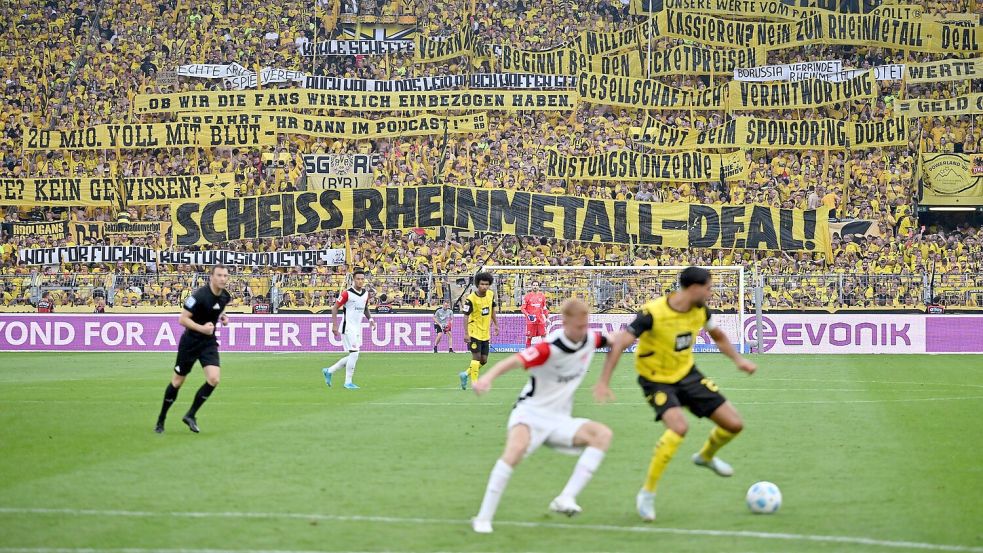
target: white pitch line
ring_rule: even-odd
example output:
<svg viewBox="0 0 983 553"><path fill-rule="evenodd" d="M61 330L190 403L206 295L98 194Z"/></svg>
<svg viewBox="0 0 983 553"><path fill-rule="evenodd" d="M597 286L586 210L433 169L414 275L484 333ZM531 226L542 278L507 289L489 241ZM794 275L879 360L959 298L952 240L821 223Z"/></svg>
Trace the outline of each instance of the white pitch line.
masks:
<svg viewBox="0 0 983 553"><path fill-rule="evenodd" d="M721 389L725 391L777 392L801 391L804 392L847 392L856 393L871 392L872 390L868 388L859 389L851 388L768 388L756 387L748 388L740 387L722 386ZM387 388L385 389L420 391L443 391L459 389L459 386L447 386L445 387L423 387L401 388ZM611 387L610 389L616 391L641 391L640 387L636 386L629 387ZM898 389L893 389L889 392L898 393L921 393L925 391L921 389L900 390Z"/></svg>
<svg viewBox="0 0 983 553"><path fill-rule="evenodd" d="M0 553L412 553L408 551L390 549L371 551L327 550L278 550L256 549L206 549L184 548L63 548L41 547L34 548L22 547L0 547ZM451 553L447 552L435 551L431 553ZM533 552L515 552L519 553L535 553Z"/></svg>
<svg viewBox="0 0 983 553"><path fill-rule="evenodd" d="M801 382L840 383L863 384L906 384L922 386L955 387L972 387L983 388L983 384L953 383L949 383L905 381L858 380L821 379L817 378L813 379L805 378L776 378L755 376L753 380L786 381Z"/></svg>
<svg viewBox="0 0 983 553"><path fill-rule="evenodd" d="M975 400L983 400L983 396L959 396L957 397L907 398L901 399L841 400L774 401L737 401L736 406L759 405L802 405L825 404L860 404L926 402ZM499 407L511 404L514 400L499 402L480 402L467 400L459 402L390 402L384 401L351 403L344 406L353 408L363 406L459 406L463 407L486 406L494 406ZM139 405L156 405L160 403L147 400L100 400L96 399L80 400L46 400L0 399L0 404L116 404ZM222 403L238 405L277 406L324 406L326 402L244 402L227 400ZM601 405L614 406L638 406L645 405L644 400L623 402L612 402Z"/></svg>
<svg viewBox="0 0 983 553"><path fill-rule="evenodd" d="M582 530L644 534L668 534L688 536L697 536L830 543L839 543L855 545L868 545L898 549L917 549L935 551L956 551L974 553L983 553L983 547L889 540L847 536L829 536L809 534L795 534L780 532L758 532L743 530L714 530L679 528L664 528L656 526L618 526L606 524L575 524L550 522L495 521L496 526L512 526L522 528L541 528L567 530ZM338 522L374 522L390 524L427 524L465 526L470 522L463 519L350 515L326 515L318 513L206 512L168 512L83 509L61 509L18 507L0 507L0 513L13 514L62 515L82 516L149 517L201 518L284 519L319 520ZM39 550L24 553L46 553ZM139 549L131 553L142 553ZM281 553L302 553L298 552L276 552Z"/></svg>
<svg viewBox="0 0 983 553"><path fill-rule="evenodd" d="M774 540L880 546L886 548L983 553L983 547L890 540L881 540L862 537L724 530L671 528L654 526L628 526L515 521L496 521L494 525L527 528L537 528L647 534L668 534L677 535ZM162 512L115 510L0 507L0 514L24 514L117 517L162 517L189 518L294 519L342 522L370 522L392 524L415 524L467 526L470 521L462 519L349 515L330 515L315 513L221 512ZM88 551L99 553L101 550L54 550L50 553L84 553ZM180 550L197 553L215 552L227 553L221 550ZM45 553L45 550L25 550L24 553ZM313 552L271 552L262 553L317 553ZM145 550L122 550L140 553Z"/></svg>
<svg viewBox="0 0 983 553"><path fill-rule="evenodd" d="M822 404L851 404L884 403L928 402L939 401L983 400L983 396L960 396L954 397L916 398L896 399L848 400L783 401L742 401L736 402L736 406L753 405L799 405ZM368 402L350 405L353 406L363 405L384 406L500 406L507 405L511 401L498 403L486 402ZM602 405L615 406L634 406L645 405L644 400L629 402L611 402Z"/></svg>
<svg viewBox="0 0 983 553"><path fill-rule="evenodd" d="M394 550L387 550L375 552L365 551L319 550L274 550L252 549L209 549L175 548L168 549L156 548L62 548L40 547L35 548L23 547L0 547L0 553L402 553Z"/></svg>
<svg viewBox="0 0 983 553"><path fill-rule="evenodd" d="M393 550L389 549L373 551L321 550L276 550L254 549L209 549L175 548L168 549L156 548L63 548L41 547L34 548L22 547L0 547L0 553L414 553L410 551ZM513 553L536 553L531 551L509 550ZM428 551L425 553L454 553L443 551ZM590 553L624 553L622 552L614 552L594 551ZM485 553L501 553L500 551L484 552ZM483 553L479 550L469 553ZM749 551L739 553L754 553Z"/></svg>

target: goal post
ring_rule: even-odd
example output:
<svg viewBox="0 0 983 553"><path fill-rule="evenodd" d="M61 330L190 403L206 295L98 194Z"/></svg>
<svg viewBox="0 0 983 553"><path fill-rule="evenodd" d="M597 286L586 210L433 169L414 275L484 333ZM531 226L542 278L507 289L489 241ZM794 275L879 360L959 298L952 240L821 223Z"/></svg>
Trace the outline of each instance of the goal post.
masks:
<svg viewBox="0 0 983 553"><path fill-rule="evenodd" d="M591 326L610 333L619 330L630 322L642 304L675 290L678 285L678 274L687 266L530 266L486 265L480 270L492 273L496 282L493 287L500 316L500 335L492 338L492 350L497 351L519 351L525 346L526 318L518 314L524 295L537 285L546 296L551 309L547 322L547 332L560 326L560 315L556 312L562 300L573 297L584 300L591 309ZM714 313L716 323L727 335L738 351L748 352L747 329L749 307L753 307L753 296L747 286L745 266L704 266L713 276L715 293L708 306ZM697 337L694 352L712 352L719 351L705 330Z"/></svg>

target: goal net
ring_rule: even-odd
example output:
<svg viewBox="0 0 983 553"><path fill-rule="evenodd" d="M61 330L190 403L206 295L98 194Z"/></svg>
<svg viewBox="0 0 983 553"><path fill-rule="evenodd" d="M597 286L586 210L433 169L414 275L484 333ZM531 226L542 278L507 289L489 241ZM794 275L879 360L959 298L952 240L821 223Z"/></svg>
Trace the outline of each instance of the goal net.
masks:
<svg viewBox="0 0 983 553"><path fill-rule="evenodd" d="M561 326L558 306L566 298L578 298L586 302L591 310L591 326L611 334L630 323L643 303L674 291L678 285L678 275L684 266L484 266L483 271L491 272L495 279L494 289L501 334L492 337L492 349L499 352L520 351L525 345L527 318L520 313L523 297L537 286L546 297L551 311L546 323L547 333ZM716 323L727 335L738 351L746 352L746 323L745 310L751 308L752 293L745 287L745 271L743 266L717 266L705 268L711 272L714 284L714 296L709 304ZM694 347L694 352L714 352L719 350L704 330L697 338Z"/></svg>

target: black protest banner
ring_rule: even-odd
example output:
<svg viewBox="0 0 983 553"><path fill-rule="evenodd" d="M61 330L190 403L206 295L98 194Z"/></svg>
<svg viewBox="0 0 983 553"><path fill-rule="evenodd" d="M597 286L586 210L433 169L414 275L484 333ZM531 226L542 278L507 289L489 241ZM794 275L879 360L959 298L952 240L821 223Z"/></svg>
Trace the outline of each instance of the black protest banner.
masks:
<svg viewBox="0 0 983 553"><path fill-rule="evenodd" d="M260 196L232 198L207 202L187 202L171 205L173 246L185 246L220 243L233 240L280 237L335 229L382 230L440 226L440 199L442 190L440 186L331 189L313 192L282 193Z"/></svg>
<svg viewBox="0 0 983 553"><path fill-rule="evenodd" d="M443 224L449 226L474 231L534 236L567 240L648 245L681 248L710 248L800 251L830 253L829 210L790 210L758 205L711 205L605 200L497 189L445 186L443 198Z"/></svg>
<svg viewBox="0 0 983 553"><path fill-rule="evenodd" d="M10 222L0 224L0 228L9 238L20 238L33 236L42 237L48 237L56 239L62 239L68 237L68 223L65 221L51 221L47 222Z"/></svg>
<svg viewBox="0 0 983 553"><path fill-rule="evenodd" d="M696 247L829 252L828 209L813 211L792 210L753 205L742 206L683 204L656 204L647 202L604 200L507 190L449 186L426 186L336 190L275 194L208 202L183 202L172 207L172 226L175 246L222 243L231 240L277 237L335 229L384 230L449 226L466 230L596 242L657 245L681 248Z"/></svg>

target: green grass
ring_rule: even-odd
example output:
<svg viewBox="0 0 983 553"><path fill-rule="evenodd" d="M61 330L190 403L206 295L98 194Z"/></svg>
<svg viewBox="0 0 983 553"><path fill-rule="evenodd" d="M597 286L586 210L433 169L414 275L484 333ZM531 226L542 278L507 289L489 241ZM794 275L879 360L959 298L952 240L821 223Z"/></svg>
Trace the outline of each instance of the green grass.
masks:
<svg viewBox="0 0 983 553"><path fill-rule="evenodd" d="M26 548L38 553L54 548L280 551L740 551L891 551L915 549L870 542L815 540L803 536L831 536L958 546L955 550L983 551L983 470L980 443L983 428L983 356L762 356L758 375L743 377L720 355L698 355L698 362L737 406L746 420L746 431L720 453L738 472L725 480L688 462L711 426L697 421L663 479L657 504L660 519L649 526L638 521L632 504L660 429L634 384L628 357L615 375L616 404L595 406L588 395L596 370L579 393L575 414L606 422L616 433L610 453L579 501L586 512L574 520L548 514L547 505L565 483L575 460L544 449L518 467L503 500L493 536L474 536L465 521L477 511L488 474L504 443L504 423L524 377L517 373L504 376L489 396L478 398L455 388L456 373L467 365L464 355L363 354L356 377L362 391L325 387L319 370L338 355L223 355L223 382L199 414L201 435L192 435L179 420L203 378L198 368L182 391L163 437L151 432L174 357L169 354L0 354L0 553ZM742 499L747 486L758 480L772 480L782 488L785 504L775 516L751 516ZM724 534L679 532L686 529L713 530Z"/></svg>

